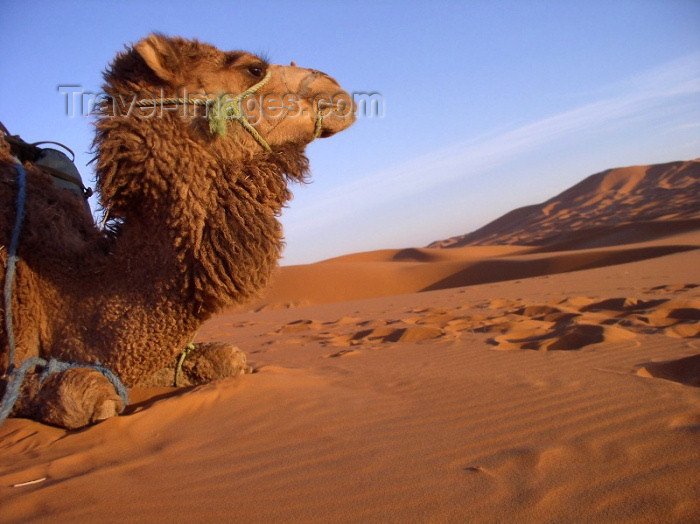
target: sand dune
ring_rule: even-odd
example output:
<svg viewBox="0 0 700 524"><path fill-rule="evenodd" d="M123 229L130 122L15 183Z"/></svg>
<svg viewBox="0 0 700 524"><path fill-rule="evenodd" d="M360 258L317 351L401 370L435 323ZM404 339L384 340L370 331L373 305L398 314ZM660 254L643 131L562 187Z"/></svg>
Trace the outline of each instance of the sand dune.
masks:
<svg viewBox="0 0 700 524"><path fill-rule="evenodd" d="M700 522L700 452L700 268L698 219L676 210L669 216L628 223L608 223L524 245L389 249L340 257L315 264L282 268L273 287L255 306L213 317L199 332L196 340L235 343L246 352L255 373L197 388L134 389L126 414L81 431L69 432L21 419L8 419L0 429L0 522L182 522ZM631 196L646 182L649 168L589 179L592 193L613 190ZM670 180L686 188L687 165L680 163ZM564 210L552 205L549 216Z"/></svg>
<svg viewBox="0 0 700 524"><path fill-rule="evenodd" d="M198 338L234 342L246 350L257 373L195 389L137 391L126 415L76 433L11 418L0 429L0 522L98 520L102 521L383 522L693 522L700 514L698 487L700 411L697 368L700 291L696 252L684 252L616 266L428 292L280 310L223 315L207 323Z"/></svg>
<svg viewBox="0 0 700 524"><path fill-rule="evenodd" d="M265 296L254 304L254 308L279 308L418 292L525 278L624 263L700 248L700 159L655 165L612 169L593 175L544 203L515 210L470 234L435 242L426 248L389 249L341 256L315 264L282 268Z"/></svg>
<svg viewBox="0 0 700 524"><path fill-rule="evenodd" d="M591 176L567 190L543 203L513 210L502 217L471 233L432 243L430 247L455 247L469 245L511 244L544 245L559 241L574 231L590 231L595 234L599 229L632 223L680 221L700 218L698 199L700 192L700 159L647 166L639 166L611 169Z"/></svg>
<svg viewBox="0 0 700 524"><path fill-rule="evenodd" d="M314 264L283 267L262 299L253 304L253 309L271 309L428 291L479 284L520 279L620 264L694 250L700 248L700 220L682 222L684 228L674 223L666 224L666 234L662 235L656 226L602 230L596 236L589 232L583 238L576 235L546 247L529 246L478 246L446 249L434 248L420 248L375 251L340 257ZM612 244L611 239L622 230L627 243Z"/></svg>

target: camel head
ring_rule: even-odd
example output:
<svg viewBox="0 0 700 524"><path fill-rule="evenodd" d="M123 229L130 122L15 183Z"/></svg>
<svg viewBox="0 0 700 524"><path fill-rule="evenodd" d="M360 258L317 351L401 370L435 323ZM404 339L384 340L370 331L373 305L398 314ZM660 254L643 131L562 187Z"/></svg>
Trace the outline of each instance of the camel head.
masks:
<svg viewBox="0 0 700 524"><path fill-rule="evenodd" d="M118 95L125 111L132 95L136 93L145 106L139 107L137 116L158 116L158 112L179 113L200 133L212 139L223 138L220 143L234 144L253 153L261 148L270 150L291 144L304 146L316 138L325 138L349 127L355 119L352 97L331 77L317 70L298 67L293 63L288 66L270 64L260 57L241 51L222 51L205 43L153 34L138 42L132 49L119 55L106 75L106 91L114 100ZM209 102L208 106L183 106L184 97ZM158 103L169 99L178 99L165 107ZM219 119L209 118L208 126L205 118L215 113Z"/></svg>
<svg viewBox="0 0 700 524"><path fill-rule="evenodd" d="M189 304L195 304L201 317L229 304L242 302L266 284L283 248L282 228L277 218L292 194L288 182L305 180L309 164L303 150L313 139L328 137L351 126L355 118L352 99L333 78L317 70L271 64L256 55L240 51L226 52L198 41L153 34L118 54L105 75L104 98L96 116L96 185L101 205L114 226L108 247L115 260L128 260L141 250L152 252L160 241L160 255L176 262L178 275L187 275Z"/></svg>

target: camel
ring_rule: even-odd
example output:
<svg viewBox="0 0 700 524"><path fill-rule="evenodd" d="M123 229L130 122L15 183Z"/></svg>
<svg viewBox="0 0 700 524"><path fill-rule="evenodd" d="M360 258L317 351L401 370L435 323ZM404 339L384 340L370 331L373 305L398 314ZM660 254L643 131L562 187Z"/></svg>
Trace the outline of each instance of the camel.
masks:
<svg viewBox="0 0 700 524"><path fill-rule="evenodd" d="M26 373L13 414L72 430L119 414L126 406L109 377L94 366L106 368L127 387L172 383L175 366L180 360L183 383L196 384L233 376L246 370L245 356L234 346L219 344L191 344L199 325L223 309L249 301L267 285L282 253L283 235L278 218L291 193L288 184L307 180L309 165L304 149L314 138L326 138L349 127L355 119L351 96L331 77L315 69L268 64L264 59L243 51L226 52L199 41L152 34L118 54L104 75L104 97L96 114L95 167L100 206L110 214L107 228L97 228L80 198L52 183L49 173L26 161L26 201L11 299L15 352L10 363L7 325L0 328L0 372L5 378L31 356L71 363L52 374L38 366ZM17 210L18 169L7 140L0 140L0 257L4 284L10 243Z"/></svg>

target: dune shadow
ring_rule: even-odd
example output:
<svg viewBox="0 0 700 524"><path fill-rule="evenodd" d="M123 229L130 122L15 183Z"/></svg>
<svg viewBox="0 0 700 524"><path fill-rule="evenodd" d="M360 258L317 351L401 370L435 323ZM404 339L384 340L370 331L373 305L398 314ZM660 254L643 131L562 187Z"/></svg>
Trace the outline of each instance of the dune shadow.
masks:
<svg viewBox="0 0 700 524"><path fill-rule="evenodd" d="M401 261L424 262L428 262L433 261L435 257L419 249L415 248L407 248L399 251L392 256L392 261Z"/></svg>
<svg viewBox="0 0 700 524"><path fill-rule="evenodd" d="M700 229L700 219L688 219L684 220L652 221L630 223L611 226L604 226L578 230L561 232L539 241L529 253L542 253L583 249L610 247L651 241L666 237Z"/></svg>
<svg viewBox="0 0 700 524"><path fill-rule="evenodd" d="M699 249L696 245L679 245L677 246L655 246L632 249L573 253L568 253L564 255L529 259L510 260L506 259L491 259L477 262L442 279L420 290L430 291L481 284L534 277L576 271L621 264L654 258Z"/></svg>
<svg viewBox="0 0 700 524"><path fill-rule="evenodd" d="M625 297L616 297L607 299L584 306L580 310L581 312L594 311L617 311L621 312L626 311L639 311L654 308L671 300L666 298L643 301L632 301Z"/></svg>
<svg viewBox="0 0 700 524"><path fill-rule="evenodd" d="M700 354L679 359L660 362L643 363L639 371L643 370L651 377L664 379L695 387L700 387Z"/></svg>
<svg viewBox="0 0 700 524"><path fill-rule="evenodd" d="M127 406L122 414L124 417L149 408L156 403L163 400L176 397L181 396L193 390L195 386L172 388L172 390L153 395L131 403Z"/></svg>

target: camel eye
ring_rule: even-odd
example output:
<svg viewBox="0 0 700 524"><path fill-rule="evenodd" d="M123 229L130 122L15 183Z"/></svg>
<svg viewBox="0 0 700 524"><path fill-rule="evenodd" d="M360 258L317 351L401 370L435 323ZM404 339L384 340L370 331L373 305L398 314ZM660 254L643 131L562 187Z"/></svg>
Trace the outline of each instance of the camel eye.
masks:
<svg viewBox="0 0 700 524"><path fill-rule="evenodd" d="M258 78L262 77L263 73L263 69L261 66L253 65L255 66L251 66L248 68L248 72L253 76L257 78Z"/></svg>

